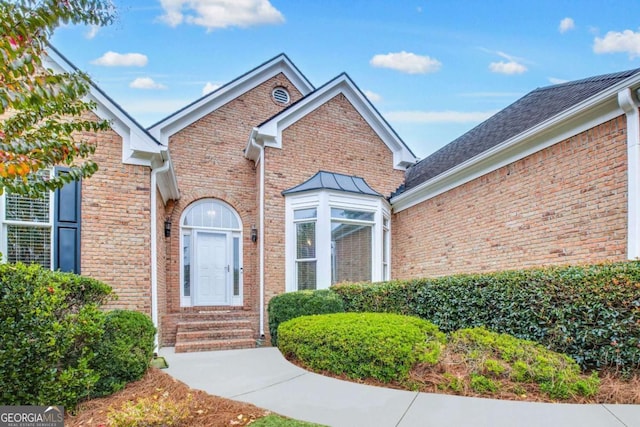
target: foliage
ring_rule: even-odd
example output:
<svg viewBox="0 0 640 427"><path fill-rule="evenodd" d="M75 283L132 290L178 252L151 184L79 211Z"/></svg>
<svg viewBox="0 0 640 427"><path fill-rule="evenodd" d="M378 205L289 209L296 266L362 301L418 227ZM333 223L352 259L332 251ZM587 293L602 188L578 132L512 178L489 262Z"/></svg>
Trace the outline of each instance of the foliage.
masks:
<svg viewBox="0 0 640 427"><path fill-rule="evenodd" d="M347 284L331 288L343 298L346 311L366 312L370 311L391 312L415 315L433 322L446 332L478 326L482 326L495 331L538 342L555 351L568 354L584 369L611 367L628 371L640 368L640 261L584 266L553 267L472 275L460 275L373 284Z"/></svg>
<svg viewBox="0 0 640 427"><path fill-rule="evenodd" d="M189 409L190 399L188 399L177 402L169 398L167 391L163 394L158 396L138 398L135 402L131 401L124 403L120 409L111 409L107 416L110 425L114 427L154 427L177 426L186 425L185 422L189 416Z"/></svg>
<svg viewBox="0 0 640 427"><path fill-rule="evenodd" d="M291 292L278 295L272 298L269 303L268 308L269 327L272 345L277 346L278 338L278 327L281 323L294 318L305 315L336 313L344 311L342 299L336 294L329 290L305 290L303 291Z"/></svg>
<svg viewBox="0 0 640 427"><path fill-rule="evenodd" d="M279 415L274 414L270 414L265 417L257 419L251 423L251 426L258 427L322 427L322 425L308 422L285 418Z"/></svg>
<svg viewBox="0 0 640 427"><path fill-rule="evenodd" d="M107 313L105 318L103 339L95 344L94 351L96 355L91 364L100 377L92 392L92 396L102 396L109 395L123 388L129 382L135 381L141 378L148 368L153 356L154 346L155 328L150 318L143 313L125 310L114 310Z"/></svg>
<svg viewBox="0 0 640 427"><path fill-rule="evenodd" d="M109 128L109 122L87 118L86 113L96 108L94 103L82 99L89 91L90 83L86 74L79 72L54 74L43 62L49 39L57 27L62 24L106 25L114 20L114 10L109 0L18 0L14 1L0 1L0 53L3 65L0 69L0 194L5 188L15 193L36 195L62 187L66 182L93 174L98 166L88 158L96 149L90 142L73 137L83 132L95 133ZM63 164L70 166L69 173L47 179L38 176L37 171Z"/></svg>
<svg viewBox="0 0 640 427"><path fill-rule="evenodd" d="M110 296L110 288L96 280L67 273L51 272L36 265L28 266L21 264L0 264L0 405L63 405L69 410L73 409L79 400L87 396L88 392L98 379L98 375L89 366L94 356L89 345L102 338L104 317L97 307Z"/></svg>
<svg viewBox="0 0 640 427"><path fill-rule="evenodd" d="M438 361L440 353L446 339L436 326L419 318L385 313L336 313L332 314L297 317L281 324L278 331L279 337L279 349L285 356L297 359L312 369L346 375L351 378L373 378L386 382L405 379L415 363L422 362L434 364Z"/></svg>
<svg viewBox="0 0 640 427"><path fill-rule="evenodd" d="M565 399L575 395L591 396L597 394L599 381L597 374L591 377L581 376L578 364L566 355L551 351L534 342L516 338L510 335L491 332L483 328L472 328L457 331L451 334L446 351L458 354L466 365L471 367L471 388L478 393L494 393L499 387L497 380L503 378L518 382L539 384L541 390L553 398Z"/></svg>

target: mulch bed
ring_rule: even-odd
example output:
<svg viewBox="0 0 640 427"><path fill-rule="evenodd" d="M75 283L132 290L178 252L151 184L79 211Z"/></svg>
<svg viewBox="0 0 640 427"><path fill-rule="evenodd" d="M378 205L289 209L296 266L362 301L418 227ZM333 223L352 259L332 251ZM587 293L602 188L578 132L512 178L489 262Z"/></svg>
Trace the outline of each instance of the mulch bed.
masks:
<svg viewBox="0 0 640 427"><path fill-rule="evenodd" d="M122 390L110 396L91 400L79 405L75 415L65 415L65 427L108 427L107 415L111 409L118 410L124 403L135 401L140 398L157 396L162 395L176 402L189 401L190 418L183 424L192 427L243 426L250 424L253 420L267 416L270 412L247 403L239 402L207 394L206 392L192 389L185 384L173 378L159 369L151 368L141 380L129 384Z"/></svg>

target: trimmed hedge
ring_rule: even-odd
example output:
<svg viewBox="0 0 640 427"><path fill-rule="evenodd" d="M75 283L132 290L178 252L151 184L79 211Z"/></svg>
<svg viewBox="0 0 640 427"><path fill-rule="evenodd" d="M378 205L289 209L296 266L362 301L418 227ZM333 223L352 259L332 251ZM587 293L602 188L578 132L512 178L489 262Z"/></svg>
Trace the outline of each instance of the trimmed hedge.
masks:
<svg viewBox="0 0 640 427"><path fill-rule="evenodd" d="M275 296L269 301L268 310L269 327L271 338L271 342L273 346L277 346L278 340L278 328L281 323L300 316L318 314L322 314L344 312L344 307L342 299L336 294L330 290L308 290L286 293Z"/></svg>
<svg viewBox="0 0 640 427"><path fill-rule="evenodd" d="M431 321L446 332L479 326L483 326L494 331L541 343L552 350L570 355L583 369L611 367L627 370L640 369L640 261L585 266L554 267L471 275L459 275L372 284L341 284L331 288L343 298L346 311L365 312L388 312L415 315Z"/></svg>
<svg viewBox="0 0 640 427"><path fill-rule="evenodd" d="M345 374L351 378L375 378L384 382L406 379L409 371L415 363L422 362L436 363L446 340L445 335L434 325L420 318L386 313L337 313L331 314L298 317L281 324L278 330L280 351L287 357L293 357L314 370Z"/></svg>
<svg viewBox="0 0 640 427"><path fill-rule="evenodd" d="M68 273L53 272L36 265L28 266L17 264L0 264L0 405L63 405L71 411L80 399L85 398L98 379L98 375L88 366L94 356L90 345L102 338L104 315L97 307L111 296L111 288L97 280Z"/></svg>
<svg viewBox="0 0 640 427"><path fill-rule="evenodd" d="M94 349L96 355L90 364L100 377L91 393L93 397L106 396L122 389L128 383L140 379L147 370L153 356L154 346L155 328L150 317L140 312L124 310L113 310L105 314L104 336L96 345Z"/></svg>

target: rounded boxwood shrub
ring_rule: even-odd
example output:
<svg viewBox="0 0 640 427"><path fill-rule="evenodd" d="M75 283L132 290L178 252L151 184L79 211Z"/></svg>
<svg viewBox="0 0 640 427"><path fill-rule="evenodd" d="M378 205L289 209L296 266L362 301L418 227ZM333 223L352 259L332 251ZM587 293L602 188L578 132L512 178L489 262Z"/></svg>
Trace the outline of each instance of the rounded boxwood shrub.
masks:
<svg viewBox="0 0 640 427"><path fill-rule="evenodd" d="M278 295L272 298L269 303L268 308L269 327L272 345L277 346L278 338L278 326L283 322L300 316L318 314L323 314L344 312L344 306L342 298L332 291L328 290L305 290L303 291L291 292Z"/></svg>
<svg viewBox="0 0 640 427"><path fill-rule="evenodd" d="M313 370L328 371L337 374L345 374L351 378L373 378L386 382L405 379L413 365L419 362L437 363L443 346L446 340L445 336L433 323L414 317L384 313L338 313L332 314L299 317L282 323L278 330L278 347L285 356L296 359Z"/></svg>
<svg viewBox="0 0 640 427"><path fill-rule="evenodd" d="M111 290L107 285L96 280L68 273L52 272L36 265L27 266L19 264L0 264L0 405L62 405L71 410L83 399L98 380L98 376L89 365L93 357L91 346L102 338L104 317L98 306L110 296Z"/></svg>
<svg viewBox="0 0 640 427"><path fill-rule="evenodd" d="M150 318L143 313L125 310L113 310L105 314L103 339L95 347L96 357L92 360L91 365L100 376L92 392L93 397L109 395L123 388L128 383L140 379L148 368L153 356L154 346L155 328Z"/></svg>

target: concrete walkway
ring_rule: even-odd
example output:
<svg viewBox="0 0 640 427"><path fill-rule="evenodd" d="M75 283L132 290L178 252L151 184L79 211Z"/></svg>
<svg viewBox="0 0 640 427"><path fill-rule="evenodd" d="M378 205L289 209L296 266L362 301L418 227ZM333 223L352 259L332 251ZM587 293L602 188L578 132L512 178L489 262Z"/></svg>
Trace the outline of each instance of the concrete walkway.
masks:
<svg viewBox="0 0 640 427"><path fill-rule="evenodd" d="M172 348L163 348L159 353L169 362L168 373L193 388L203 390L211 394L249 403L289 417L336 427L344 426L353 427L463 426L484 427L640 427L640 405L620 405L596 404L590 405L558 404L506 401L404 391L364 385L334 379L306 371L286 361L276 348L265 348L176 354Z"/></svg>

